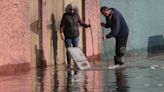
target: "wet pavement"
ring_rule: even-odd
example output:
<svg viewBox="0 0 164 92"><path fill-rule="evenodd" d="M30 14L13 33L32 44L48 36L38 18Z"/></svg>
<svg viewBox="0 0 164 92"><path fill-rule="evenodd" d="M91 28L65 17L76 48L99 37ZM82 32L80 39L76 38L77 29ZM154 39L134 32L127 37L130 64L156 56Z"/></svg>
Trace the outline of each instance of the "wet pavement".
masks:
<svg viewBox="0 0 164 92"><path fill-rule="evenodd" d="M24 73L6 76L0 76L0 92L164 92L164 55L159 55L161 56L157 56L146 58L140 58L138 57L128 58L126 64L130 67L126 67L121 69L109 70L105 69L107 66L105 62L104 62L100 64L93 65L93 69L84 71L76 70L68 70L63 66L62 65L57 67L49 67L45 69L33 69L28 72Z"/></svg>

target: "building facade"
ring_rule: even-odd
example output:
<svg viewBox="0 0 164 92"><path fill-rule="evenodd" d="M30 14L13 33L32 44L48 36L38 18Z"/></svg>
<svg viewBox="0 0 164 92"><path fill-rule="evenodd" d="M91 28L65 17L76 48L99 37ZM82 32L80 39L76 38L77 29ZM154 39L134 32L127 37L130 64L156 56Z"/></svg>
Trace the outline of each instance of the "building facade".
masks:
<svg viewBox="0 0 164 92"><path fill-rule="evenodd" d="M164 51L164 41L163 37L164 31L163 32L164 21L164 11L162 10L163 4L162 0L153 1L155 0L150 0L148 4L146 0L110 0L0 0L0 62L0 72L4 72L8 71L13 72L13 71L28 70L32 67L46 66L50 65L59 64L65 64L65 47L63 42L60 37L59 27L62 15L67 4L71 2L75 2L79 5L80 16L87 24L90 21L92 27L86 29L80 28L80 48L82 48L91 63L93 60L93 56L97 59L100 54L103 59L105 51L113 58L114 53L115 43L114 39L112 39L105 41L107 49L104 49L103 42L101 39L102 33L101 35L100 20L105 21L104 17L100 16L99 10L100 6L107 6L117 8L123 15L128 24L130 29L128 42L127 49L130 55L133 54L146 52L146 56L151 56L152 53L160 51ZM110 29L106 29L106 33L108 33Z"/></svg>
<svg viewBox="0 0 164 92"><path fill-rule="evenodd" d="M79 47L83 49L87 56L91 58L93 54L93 46L94 48L94 55L98 55L99 51L99 45L98 47L99 42L98 39L97 34L99 34L99 23L100 25L99 18L99 1L97 0L6 0L1 0L0 3L1 4L0 9L0 30L1 28L0 35L1 35L0 40L0 66L7 67L6 69L9 71L17 68L18 64L20 67L18 68L27 69L27 70L31 67L35 67L52 65L57 64L65 64L65 47L63 42L60 37L59 27L62 15L65 12L64 9L68 3L74 2L78 4L80 17L87 23L89 23L89 19L91 21L92 29L87 28L89 29L83 30L85 29L80 28L80 43ZM93 34L94 44L91 43L92 39L91 38L91 30L94 31ZM92 3L92 7L90 6Z"/></svg>

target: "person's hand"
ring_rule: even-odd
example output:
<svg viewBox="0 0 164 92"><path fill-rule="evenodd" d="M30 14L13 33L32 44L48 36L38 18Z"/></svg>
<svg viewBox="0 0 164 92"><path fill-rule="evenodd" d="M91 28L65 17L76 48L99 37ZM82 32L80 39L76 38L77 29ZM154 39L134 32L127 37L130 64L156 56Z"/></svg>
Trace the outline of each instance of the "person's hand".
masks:
<svg viewBox="0 0 164 92"><path fill-rule="evenodd" d="M91 27L90 23L89 25L88 23L87 27Z"/></svg>
<svg viewBox="0 0 164 92"><path fill-rule="evenodd" d="M92 26L89 24L85 24L84 27L87 28Z"/></svg>
<svg viewBox="0 0 164 92"><path fill-rule="evenodd" d="M65 40L65 37L63 33L61 35L61 39L64 40Z"/></svg>
<svg viewBox="0 0 164 92"><path fill-rule="evenodd" d="M101 22L101 26L104 27L105 27L105 23L103 22Z"/></svg>
<svg viewBox="0 0 164 92"><path fill-rule="evenodd" d="M105 35L104 37L101 38L104 40L106 40L107 39Z"/></svg>

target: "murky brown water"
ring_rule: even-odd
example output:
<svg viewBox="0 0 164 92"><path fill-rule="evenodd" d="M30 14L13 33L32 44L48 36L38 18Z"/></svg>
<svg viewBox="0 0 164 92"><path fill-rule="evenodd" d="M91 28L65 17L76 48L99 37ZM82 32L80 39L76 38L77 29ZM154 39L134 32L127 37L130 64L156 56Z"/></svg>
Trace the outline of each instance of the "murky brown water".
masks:
<svg viewBox="0 0 164 92"><path fill-rule="evenodd" d="M105 63L102 63L102 65L94 65L95 69L93 70L82 71L78 70L68 70L63 66L53 67L49 67L45 69L33 69L30 71L26 73L18 74L11 76L0 76L0 92L164 92L164 57L162 56L160 57L156 57L144 59L132 59L126 62L130 66L132 66L124 69L110 70L105 69L106 67Z"/></svg>

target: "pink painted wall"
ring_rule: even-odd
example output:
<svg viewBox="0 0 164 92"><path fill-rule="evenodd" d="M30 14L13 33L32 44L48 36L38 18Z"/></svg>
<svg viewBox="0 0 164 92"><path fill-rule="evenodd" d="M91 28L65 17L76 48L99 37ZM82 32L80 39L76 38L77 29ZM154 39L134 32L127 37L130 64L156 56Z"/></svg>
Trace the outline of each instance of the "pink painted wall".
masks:
<svg viewBox="0 0 164 92"><path fill-rule="evenodd" d="M93 49L94 51L94 55L98 56L100 52L100 21L99 17L100 19L99 15L100 17L99 6L99 0L84 0L83 4L84 6L84 12L85 20L88 24L89 23L89 19L90 19L91 25L92 26L90 30L89 28L85 30L85 48L86 50L85 49L86 54L88 57L92 57L93 55ZM91 30L92 28L93 38L93 45L92 42Z"/></svg>
<svg viewBox="0 0 164 92"><path fill-rule="evenodd" d="M31 59L30 52L30 34L28 22L29 15L28 12L28 0L0 0L0 66L8 66L8 69L6 70L1 70L1 68L0 67L0 72L3 72L12 70L12 71L14 70L12 66L12 65L16 64L17 65L19 64L20 66L19 68L23 68L25 69L29 68ZM22 64L25 66L21 66L20 64Z"/></svg>

